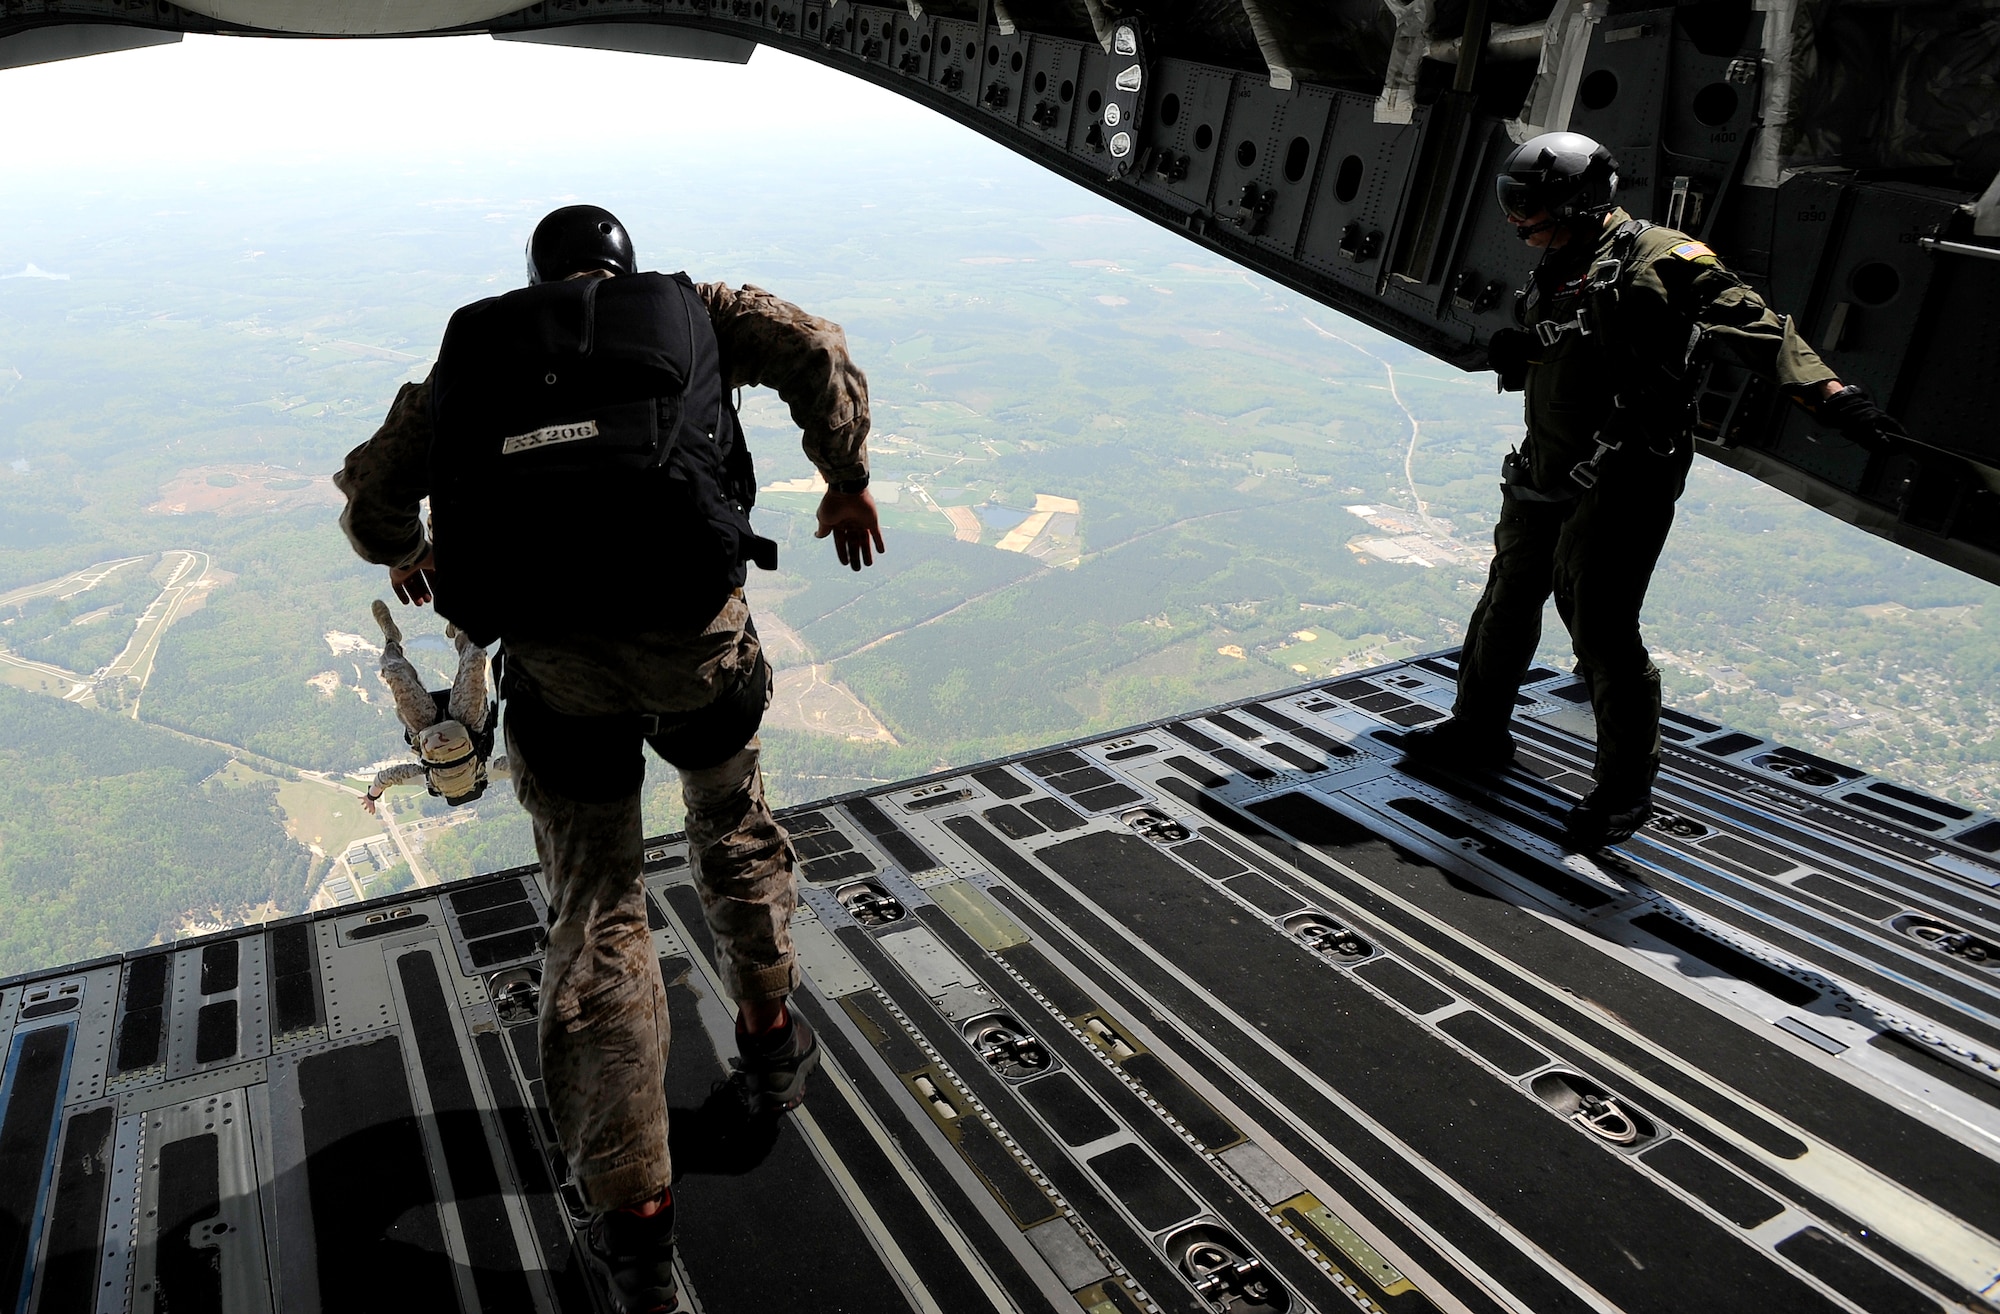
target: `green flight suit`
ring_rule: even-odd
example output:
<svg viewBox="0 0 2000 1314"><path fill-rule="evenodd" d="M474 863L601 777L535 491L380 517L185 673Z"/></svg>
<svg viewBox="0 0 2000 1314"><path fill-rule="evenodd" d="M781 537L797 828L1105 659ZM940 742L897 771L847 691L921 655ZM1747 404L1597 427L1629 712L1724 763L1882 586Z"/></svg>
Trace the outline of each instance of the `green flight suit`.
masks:
<svg viewBox="0 0 2000 1314"><path fill-rule="evenodd" d="M1615 255L1615 232L1630 216L1614 208L1596 244L1574 240L1545 258L1529 287L1525 328L1537 335L1524 381L1526 433L1520 486L1505 485L1488 583L1467 627L1454 718L1476 737L1503 733L1540 640L1543 608L1551 593L1572 640L1578 677L1588 685L1598 730L1597 799L1616 806L1646 799L1659 766L1660 675L1640 634L1640 611L1693 457L1686 410L1695 356L1730 361L1771 379L1795 396L1836 377L1792 328L1697 240L1659 226L1638 234L1614 290L1590 290L1592 268ZM1570 472L1596 455L1600 438L1623 445L1602 455L1595 486L1584 490ZM1581 306L1592 332L1569 330L1549 341L1548 328L1574 321Z"/></svg>

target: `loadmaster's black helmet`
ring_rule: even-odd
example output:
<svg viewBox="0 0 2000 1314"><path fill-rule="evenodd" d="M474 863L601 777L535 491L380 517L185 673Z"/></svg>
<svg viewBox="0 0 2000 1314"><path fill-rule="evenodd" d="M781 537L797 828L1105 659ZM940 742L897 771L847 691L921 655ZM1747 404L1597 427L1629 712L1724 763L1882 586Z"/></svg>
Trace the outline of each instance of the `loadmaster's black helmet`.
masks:
<svg viewBox="0 0 2000 1314"><path fill-rule="evenodd" d="M586 270L607 269L616 274L632 274L635 264L632 243L622 223L608 211L591 205L573 205L554 210L540 221L529 240L526 251L527 273L531 284L557 281Z"/></svg>
<svg viewBox="0 0 2000 1314"><path fill-rule="evenodd" d="M1527 220L1546 211L1547 220L1518 226L1515 233L1523 240L1587 214L1601 214L1610 208L1617 184L1617 163L1607 148L1585 135L1569 132L1553 132L1539 135L1518 146L1507 158L1496 180L1496 193L1503 211L1515 221Z"/></svg>

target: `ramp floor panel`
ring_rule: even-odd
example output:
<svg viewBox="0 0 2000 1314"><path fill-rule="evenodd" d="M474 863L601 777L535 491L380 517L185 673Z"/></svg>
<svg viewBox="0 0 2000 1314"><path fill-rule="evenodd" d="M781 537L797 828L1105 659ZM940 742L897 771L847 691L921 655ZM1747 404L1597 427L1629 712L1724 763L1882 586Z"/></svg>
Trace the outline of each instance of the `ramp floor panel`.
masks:
<svg viewBox="0 0 2000 1314"><path fill-rule="evenodd" d="M644 881L673 1033L667 1071L684 1309L694 1312L1213 1314L1608 1314L1612 1311L1875 1314L2000 1307L2000 875L1992 819L1825 759L1675 712L1654 821L1615 849L1580 855L1563 844L1562 816L1587 787L1595 750L1565 674L1532 671L1514 726L1520 761L1502 774L1403 763L1396 739L1451 704L1448 653L793 810L787 819L800 851L799 1009L825 1045L804 1107L778 1120L746 1119L727 1087L733 1018L680 835L649 841ZM534 1041L547 902L532 867L0 983L0 1306L46 1314L176 1311L608 1310L576 1258L586 1212L554 1139Z"/></svg>

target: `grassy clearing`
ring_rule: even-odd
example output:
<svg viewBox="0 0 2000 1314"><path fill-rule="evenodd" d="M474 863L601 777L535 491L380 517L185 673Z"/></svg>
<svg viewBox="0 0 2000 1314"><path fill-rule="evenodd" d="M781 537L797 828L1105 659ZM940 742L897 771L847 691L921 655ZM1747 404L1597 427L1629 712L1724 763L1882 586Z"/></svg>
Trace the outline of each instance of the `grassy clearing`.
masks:
<svg viewBox="0 0 2000 1314"><path fill-rule="evenodd" d="M239 761L224 769L223 778L234 784L271 783L277 787L279 806L284 810L286 832L300 843L316 845L329 856L336 856L355 840L382 833L380 822L363 811L359 799L316 779L287 780L264 774Z"/></svg>

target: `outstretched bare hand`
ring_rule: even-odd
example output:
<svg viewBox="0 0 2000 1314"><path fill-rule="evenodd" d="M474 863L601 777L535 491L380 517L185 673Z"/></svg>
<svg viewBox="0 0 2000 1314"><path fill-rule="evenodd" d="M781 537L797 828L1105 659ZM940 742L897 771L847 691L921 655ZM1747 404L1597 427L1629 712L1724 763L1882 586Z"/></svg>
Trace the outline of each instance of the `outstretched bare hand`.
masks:
<svg viewBox="0 0 2000 1314"><path fill-rule="evenodd" d="M412 566L390 569L390 581L393 590L400 601L409 605L421 606L431 601L433 596L430 574L436 570L434 552L427 552L424 557Z"/></svg>
<svg viewBox="0 0 2000 1314"><path fill-rule="evenodd" d="M877 506L870 491L864 489L858 493L839 493L829 490L823 497L818 509L818 527L815 538L832 536L839 562L857 572L874 562L874 555L886 551L880 527Z"/></svg>

